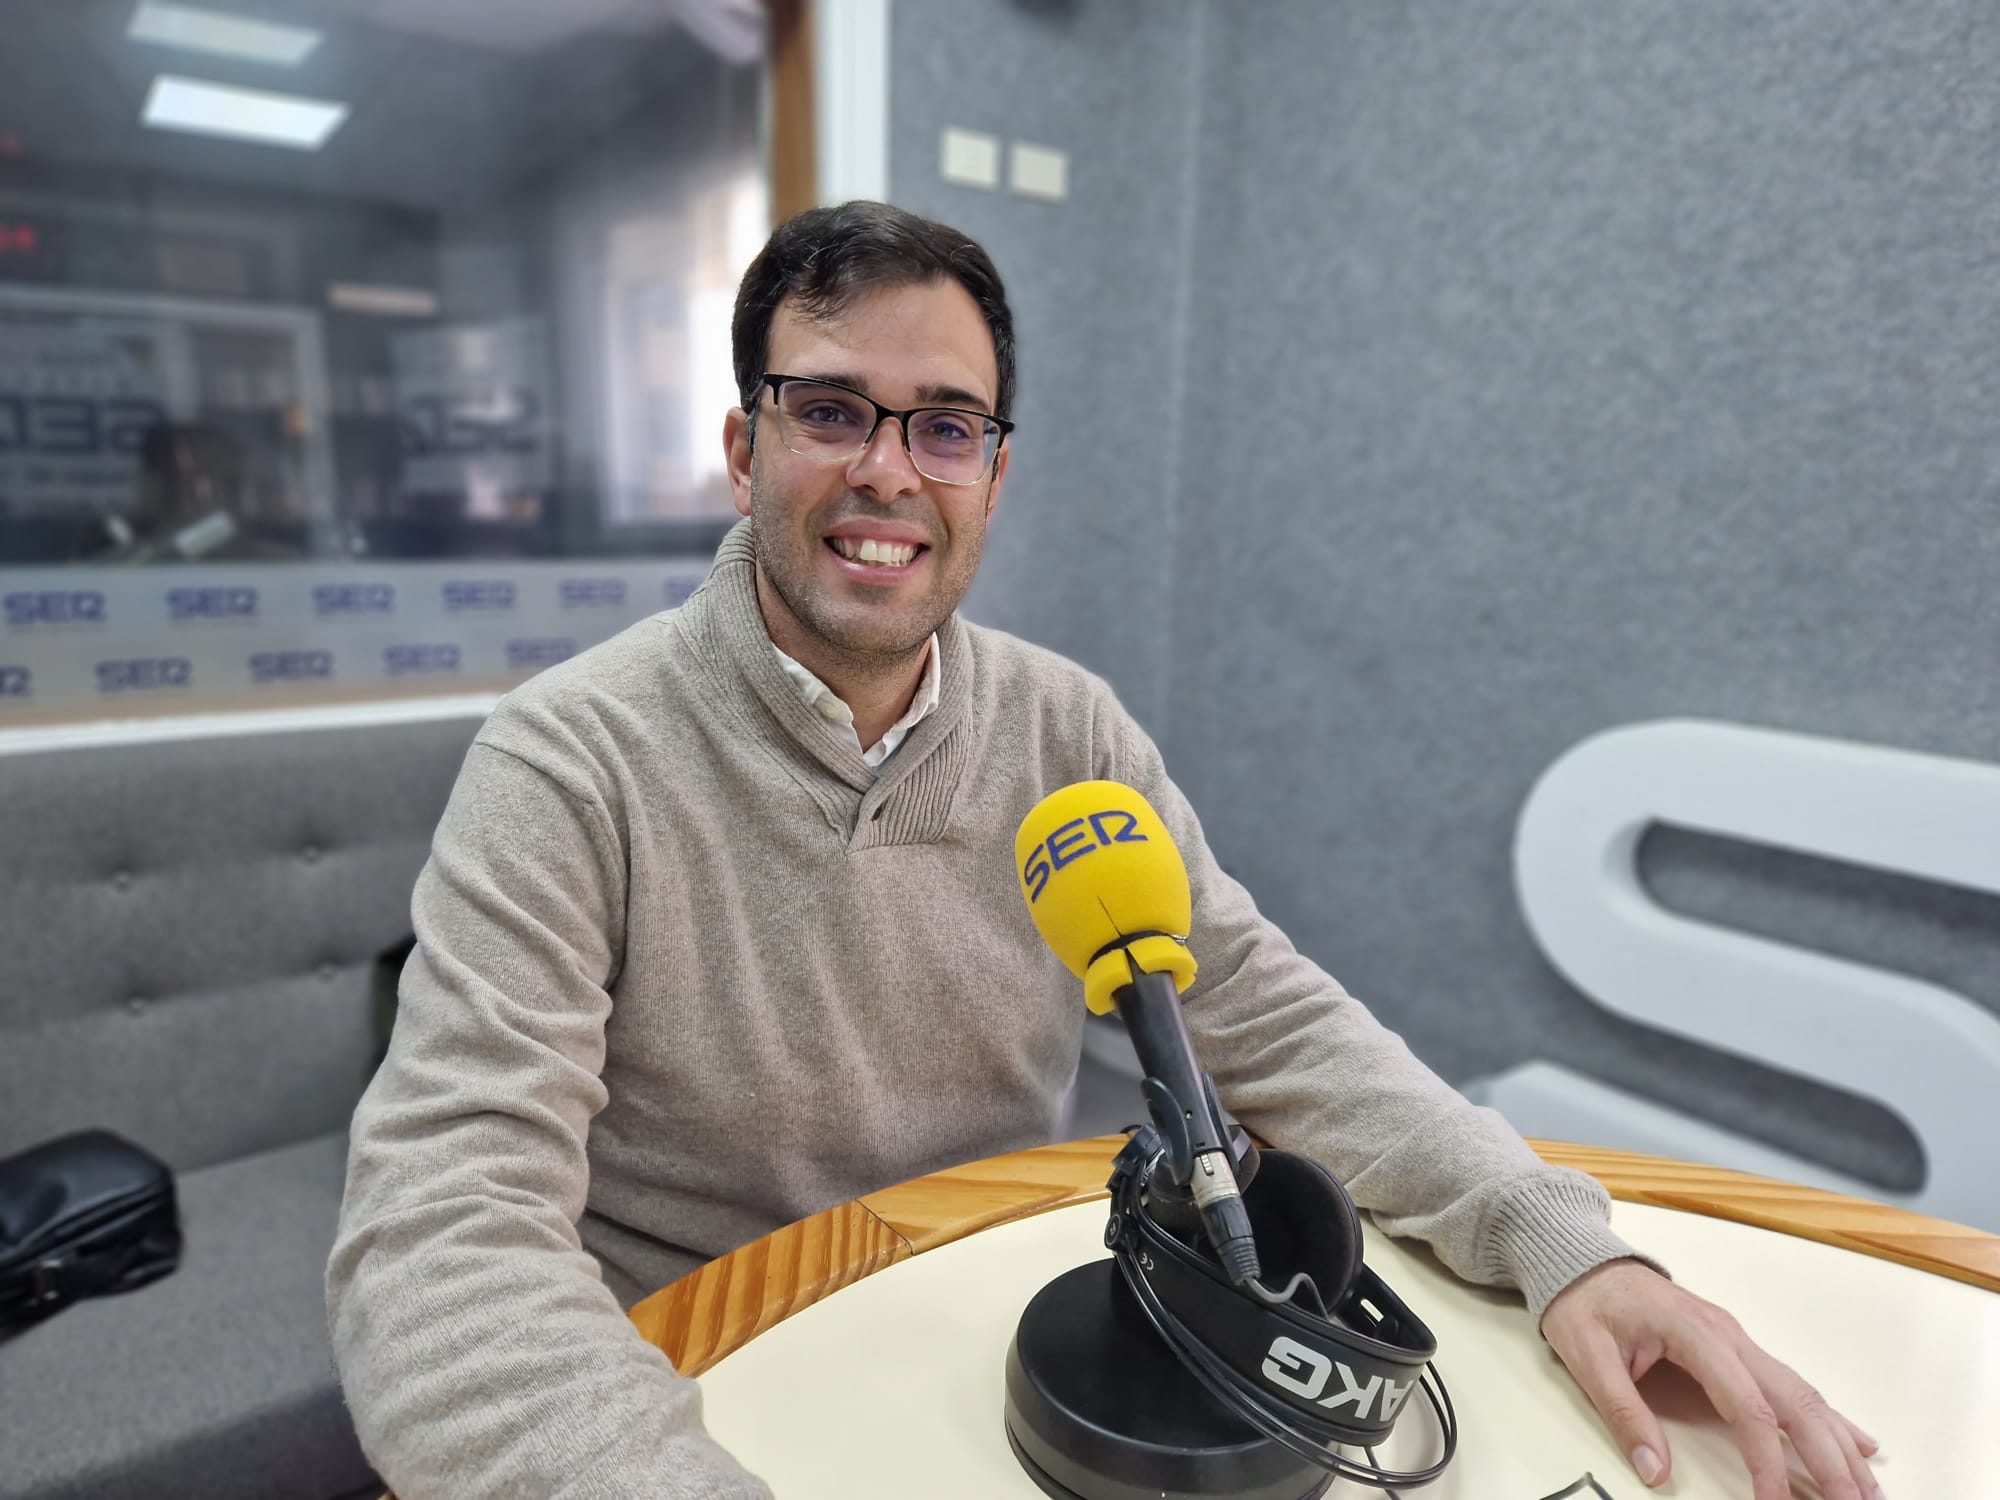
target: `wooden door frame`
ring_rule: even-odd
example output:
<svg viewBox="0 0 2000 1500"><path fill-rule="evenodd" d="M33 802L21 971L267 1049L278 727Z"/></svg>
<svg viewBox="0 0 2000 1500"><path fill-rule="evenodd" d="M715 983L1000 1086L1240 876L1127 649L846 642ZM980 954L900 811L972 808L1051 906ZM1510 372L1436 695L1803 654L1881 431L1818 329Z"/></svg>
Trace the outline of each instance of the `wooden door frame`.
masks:
<svg viewBox="0 0 2000 1500"><path fill-rule="evenodd" d="M774 224L813 205L857 198L888 199L887 140L890 0L769 0L771 210Z"/></svg>

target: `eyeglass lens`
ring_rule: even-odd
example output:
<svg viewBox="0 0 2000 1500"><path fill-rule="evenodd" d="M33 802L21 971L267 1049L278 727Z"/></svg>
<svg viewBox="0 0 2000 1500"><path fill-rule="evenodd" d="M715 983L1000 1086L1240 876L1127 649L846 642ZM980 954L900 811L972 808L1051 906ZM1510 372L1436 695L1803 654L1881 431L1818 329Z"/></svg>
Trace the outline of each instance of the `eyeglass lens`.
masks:
<svg viewBox="0 0 2000 1500"><path fill-rule="evenodd" d="M803 456L832 460L850 458L866 444L877 421L874 407L853 394L834 386L788 380L776 394L781 433L785 446ZM908 420L907 446L917 469L927 477L945 483L969 483L979 478L989 462L1000 433L996 424L973 413L947 408L934 408L913 412Z"/></svg>

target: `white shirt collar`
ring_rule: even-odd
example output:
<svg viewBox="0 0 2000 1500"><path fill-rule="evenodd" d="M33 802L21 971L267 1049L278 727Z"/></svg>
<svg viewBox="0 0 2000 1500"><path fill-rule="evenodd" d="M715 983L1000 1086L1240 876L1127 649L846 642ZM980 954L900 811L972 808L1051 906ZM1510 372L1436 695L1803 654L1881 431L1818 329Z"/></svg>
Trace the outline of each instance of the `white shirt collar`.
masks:
<svg viewBox="0 0 2000 1500"><path fill-rule="evenodd" d="M861 748L851 708L809 669L773 645L783 669L799 689L804 702L834 727L842 729L870 768L878 768L900 745L910 730L936 709L940 700L940 645L934 632L928 643L924 675L908 709L897 722L888 729L874 747Z"/></svg>

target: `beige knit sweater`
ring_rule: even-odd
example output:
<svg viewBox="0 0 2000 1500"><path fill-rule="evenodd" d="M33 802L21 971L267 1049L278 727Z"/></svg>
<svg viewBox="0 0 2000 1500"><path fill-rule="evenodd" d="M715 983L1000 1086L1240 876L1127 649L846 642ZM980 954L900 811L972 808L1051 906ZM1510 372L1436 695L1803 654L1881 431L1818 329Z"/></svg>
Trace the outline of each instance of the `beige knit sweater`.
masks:
<svg viewBox="0 0 2000 1500"><path fill-rule="evenodd" d="M404 1500L442 1496L756 1498L768 1492L703 1433L698 1388L632 1330L623 1307L708 1259L832 1203L951 1164L1049 1141L1080 1051L1081 990L1035 935L1011 870L1014 828L1045 792L1088 777L1128 781L1158 808L1189 864L1199 978L1185 1000L1190 1030L1227 1106L1268 1140L1321 1158L1390 1232L1421 1237L1462 1277L1521 1288L1534 1315L1574 1276L1630 1250L1607 1230L1605 1193L1587 1177L1544 1166L1495 1114L1473 1108L1258 914L1248 894L1219 869L1154 747L1096 676L1018 639L953 619L941 632L942 700L878 774L803 702L777 660L758 613L748 524L730 534L709 581L690 601L539 677L506 697L472 747L413 898L416 936L390 1052L354 1117L346 1200L326 1282L333 1348L365 1451Z"/></svg>

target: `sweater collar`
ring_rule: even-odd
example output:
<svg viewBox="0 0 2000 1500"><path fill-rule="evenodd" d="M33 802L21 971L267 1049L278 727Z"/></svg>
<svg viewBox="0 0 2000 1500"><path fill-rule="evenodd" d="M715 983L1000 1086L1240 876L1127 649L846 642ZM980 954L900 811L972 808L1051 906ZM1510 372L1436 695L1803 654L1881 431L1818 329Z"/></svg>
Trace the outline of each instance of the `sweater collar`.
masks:
<svg viewBox="0 0 2000 1500"><path fill-rule="evenodd" d="M941 746L951 740L967 716L972 699L972 669L969 634L956 612L937 628L938 707L915 726L879 775L865 762L850 733L845 735L805 704L796 684L785 672L763 619L756 592L756 554L751 521L746 518L732 527L718 548L710 576L688 605L708 648L703 654L712 682L722 695L752 711L751 731L778 729L788 752L837 778L852 792L867 795L871 803L911 776Z"/></svg>
<svg viewBox="0 0 2000 1500"><path fill-rule="evenodd" d="M934 631L925 647L925 666L912 700L898 720L885 731L876 745L863 749L864 760L876 767L893 754L909 731L937 708L941 690L937 635ZM793 681L806 705L836 727L854 733L854 717L850 706L809 668L773 645L783 669Z"/></svg>

